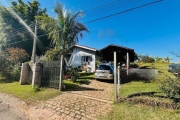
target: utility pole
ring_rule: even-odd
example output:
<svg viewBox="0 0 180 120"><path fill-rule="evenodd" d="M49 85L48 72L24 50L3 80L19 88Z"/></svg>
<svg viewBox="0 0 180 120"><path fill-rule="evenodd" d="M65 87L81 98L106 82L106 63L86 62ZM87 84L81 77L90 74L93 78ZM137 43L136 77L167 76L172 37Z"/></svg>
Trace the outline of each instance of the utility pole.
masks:
<svg viewBox="0 0 180 120"><path fill-rule="evenodd" d="M34 37L33 48L31 61L34 63L36 63L36 49L37 35L37 19L35 25L34 36L33 34Z"/></svg>

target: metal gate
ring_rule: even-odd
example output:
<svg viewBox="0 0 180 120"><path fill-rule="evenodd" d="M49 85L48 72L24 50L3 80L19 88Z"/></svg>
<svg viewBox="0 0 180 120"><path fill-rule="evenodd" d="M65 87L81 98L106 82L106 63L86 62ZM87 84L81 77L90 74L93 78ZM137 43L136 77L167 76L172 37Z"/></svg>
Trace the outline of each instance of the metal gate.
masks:
<svg viewBox="0 0 180 120"><path fill-rule="evenodd" d="M64 64L60 61L49 61L47 62L43 62L43 68L42 79L41 84L42 82L42 86L53 88L57 89L61 89L61 87L60 83L62 80L62 67L61 69L62 65L60 64Z"/></svg>
<svg viewBox="0 0 180 120"><path fill-rule="evenodd" d="M45 66L47 67L43 67L43 72L42 85L47 87L59 89L59 85L60 75L60 67L49 67Z"/></svg>

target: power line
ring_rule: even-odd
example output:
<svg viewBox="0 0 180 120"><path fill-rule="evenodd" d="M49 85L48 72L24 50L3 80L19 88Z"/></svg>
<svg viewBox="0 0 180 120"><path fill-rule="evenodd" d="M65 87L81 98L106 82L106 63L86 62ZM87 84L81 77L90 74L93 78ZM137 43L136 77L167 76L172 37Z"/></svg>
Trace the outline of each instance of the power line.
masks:
<svg viewBox="0 0 180 120"><path fill-rule="evenodd" d="M25 33L29 33L24 31L28 29L24 28L20 29L22 28L14 30L13 29L13 33L12 31L9 33L14 34L16 34L18 32ZM104 7L102 6L107 5L118 1L120 0L116 0L112 2L108 2L108 4L104 4L98 7ZM34 26L34 23L29 26L32 30L34 28L33 24ZM20 36L18 35L20 34L16 35L11 36L11 37ZM122 3L126 3L124 2L119 2ZM92 8L95 9L97 8ZM38 25L40 24L39 22ZM108 11L107 9L106 11ZM103 13L102 11L101 13ZM131 1L132 0L130 0L130 1ZM96 14L95 13L95 15L96 15ZM91 15L91 17L92 17L92 16ZM86 16L86 18L87 18L87 17ZM31 26L32 26L32 27L31 28ZM39 28L38 27L38 29L39 29Z"/></svg>
<svg viewBox="0 0 180 120"><path fill-rule="evenodd" d="M113 14L99 18L83 23L86 24L98 21L104 19L108 18L121 14L135 10L141 8L155 4L161 2L165 0L155 0L157 1L146 3L148 4L145 4L132 8L126 10ZM37 38L48 35L49 34L60 32L62 30L58 30L60 31L57 31L45 34L37 36ZM18 41L18 42L7 44L5 45L9 45L16 44L22 42L26 42L24 41ZM26 41L28 41L27 39Z"/></svg>
<svg viewBox="0 0 180 120"><path fill-rule="evenodd" d="M110 6L110 9L104 9L103 11L100 11L98 12L98 11L96 11L94 12L95 14L90 14L90 15L88 14L87 17L85 17L85 20L87 18L93 17L93 16L100 15L100 14L106 13L116 9L121 8L141 1L141 0L137 0L137 1L130 2L128 4L122 4L120 6L117 6L115 5L115 6ZM115 6L116 6L116 7Z"/></svg>
<svg viewBox="0 0 180 120"><path fill-rule="evenodd" d="M106 3L103 4L96 7L94 7L90 9L84 10L84 13L88 13L90 11L91 12L95 10L102 9L100 8L105 8L106 6L110 6L114 4L116 5L120 3L120 4L123 3L130 1L129 0L125 1L116 0ZM131 1L133 0L130 0Z"/></svg>
<svg viewBox="0 0 180 120"><path fill-rule="evenodd" d="M162 0L156 0L156 1L145 4L132 8L126 10L113 14L99 18L83 23L86 24L91 23L97 21L111 17L121 14L131 11L141 8L154 4L164 1Z"/></svg>

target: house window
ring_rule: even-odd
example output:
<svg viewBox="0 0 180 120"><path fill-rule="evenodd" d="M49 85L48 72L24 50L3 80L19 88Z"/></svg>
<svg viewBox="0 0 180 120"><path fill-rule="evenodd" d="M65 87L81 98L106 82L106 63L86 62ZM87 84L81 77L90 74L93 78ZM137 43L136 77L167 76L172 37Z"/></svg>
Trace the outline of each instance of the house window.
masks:
<svg viewBox="0 0 180 120"><path fill-rule="evenodd" d="M92 56L81 56L81 62L92 62Z"/></svg>

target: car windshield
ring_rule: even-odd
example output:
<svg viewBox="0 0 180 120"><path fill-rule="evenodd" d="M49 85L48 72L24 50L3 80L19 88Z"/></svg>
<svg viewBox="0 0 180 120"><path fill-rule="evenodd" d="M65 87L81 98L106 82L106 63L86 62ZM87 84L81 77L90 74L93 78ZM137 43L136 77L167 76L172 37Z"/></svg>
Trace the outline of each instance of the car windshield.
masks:
<svg viewBox="0 0 180 120"><path fill-rule="evenodd" d="M96 69L99 70L112 70L110 66L108 65L98 65L100 66Z"/></svg>
<svg viewBox="0 0 180 120"><path fill-rule="evenodd" d="M114 66L112 65L110 65L111 69L114 70Z"/></svg>
<svg viewBox="0 0 180 120"><path fill-rule="evenodd" d="M177 64L172 64L168 66L172 68L172 69L176 69L180 66Z"/></svg>

